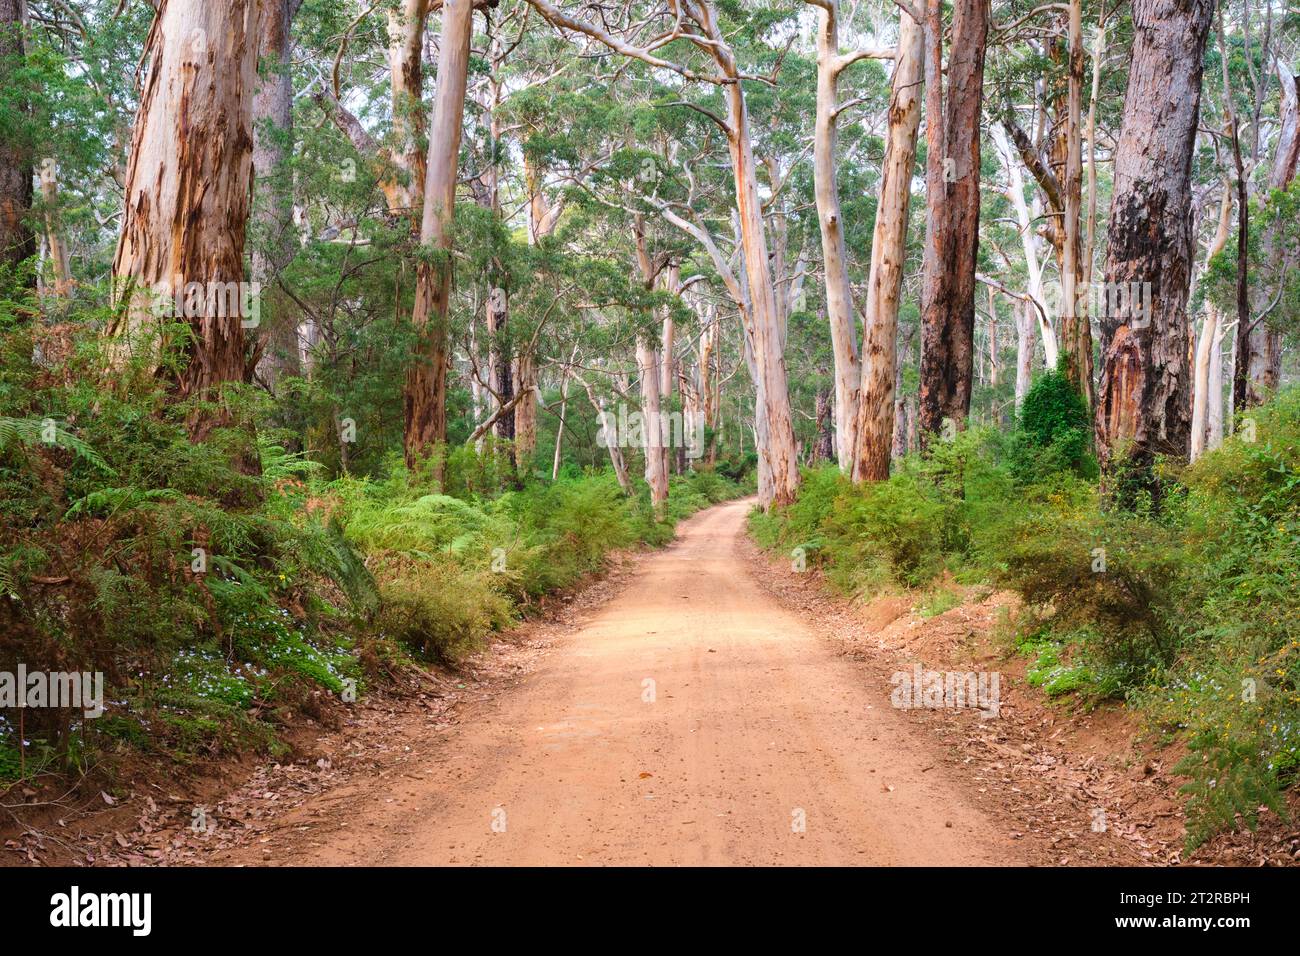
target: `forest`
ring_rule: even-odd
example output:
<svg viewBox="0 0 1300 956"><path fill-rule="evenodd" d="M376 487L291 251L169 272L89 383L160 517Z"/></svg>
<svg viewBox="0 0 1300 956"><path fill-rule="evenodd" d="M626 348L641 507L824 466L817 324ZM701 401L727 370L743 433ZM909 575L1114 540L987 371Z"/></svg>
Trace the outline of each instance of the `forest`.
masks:
<svg viewBox="0 0 1300 956"><path fill-rule="evenodd" d="M50 822L143 800L145 784L246 757L329 775L342 760L302 746L304 725L346 736L359 708L440 707L526 646L511 634L564 624L550 668L584 684L534 692L498 690L520 727L544 728L621 681L631 688L594 733L615 736L692 692L667 677L709 672L723 763L746 760L740 699L788 694L791 735L805 707L842 749L855 745L798 674L806 658L836 687L852 682L811 635L817 611L774 610L788 589L853 616L897 604L922 635L947 625L996 656L950 666L1001 672L1003 711L1110 727L1147 756L1113 760L1167 784L1172 829L1164 852L1126 835L1122 808L1041 827L1097 847L963 855L937 808L935 844L869 862L1174 862L1300 861L1294 815L1300 747L1300 8L1284 0L0 0L0 799L7 863L35 863L75 842ZM206 839L212 795L180 801L110 851L169 825ZM482 861L551 864L555 833L507 856ZM902 750L881 757L893 786L922 779ZM968 826L997 848L1009 823L986 808ZM591 587L610 589L608 610L576 619ZM486 840L507 830L492 805L475 810ZM542 766L601 776L568 751ZM624 776L656 783L633 744ZM473 707L457 703L456 732L473 734ZM737 658L754 668L750 683L725 683ZM907 646L919 674L943 655ZM743 862L775 862L759 842ZM509 826L530 826L523 796Z"/></svg>

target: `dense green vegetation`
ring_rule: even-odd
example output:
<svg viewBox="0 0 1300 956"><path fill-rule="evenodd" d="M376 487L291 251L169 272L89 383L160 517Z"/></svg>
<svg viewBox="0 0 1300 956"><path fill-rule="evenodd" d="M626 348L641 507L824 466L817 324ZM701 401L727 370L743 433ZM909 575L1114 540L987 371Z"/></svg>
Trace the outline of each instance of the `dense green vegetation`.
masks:
<svg viewBox="0 0 1300 956"><path fill-rule="evenodd" d="M1018 593L1023 607L1006 631L1010 646L1032 658L1029 680L1051 695L1073 694L1084 703L1118 697L1140 707L1155 735L1187 741L1190 753L1177 769L1188 776L1189 843L1196 845L1240 815L1251 824L1261 804L1281 808L1279 793L1294 782L1300 762L1300 387L1251 412L1254 426L1190 466L1162 465L1160 502L1120 508L1098 486L1075 403L1055 372L1038 378L1013 432L973 429L907 458L886 483L853 485L831 467L809 471L801 500L786 510L751 517L752 532L767 548L803 548L811 566L821 567L836 586L866 599L888 590L931 588L948 576L963 584L986 583Z"/></svg>
<svg viewBox="0 0 1300 956"><path fill-rule="evenodd" d="M0 780L110 765L116 756L185 761L252 747L278 750L296 714L331 721L327 701L402 686L411 667L453 667L557 593L600 571L613 550L667 543L677 520L710 503L756 493L755 537L803 556L849 594L913 591L922 616L943 616L976 584L1020 595L1004 636L1045 696L1089 705L1122 699L1144 714L1152 737L1184 746L1191 843L1273 805L1297 776L1300 391L1296 387L1300 323L1300 14L1285 0L837 2L833 0L441 0L166 0L0 0L0 681L12 669L104 672L109 705L96 721L69 707L0 705Z"/></svg>
<svg viewBox="0 0 1300 956"><path fill-rule="evenodd" d="M0 723L0 775L11 777L64 761L83 767L109 757L122 743L182 759L249 746L275 747L275 726L297 708L318 712L312 696L323 690L347 700L420 661L454 665L492 633L516 622L539 598L600 570L610 550L670 541L676 519L738 493L740 485L709 470L676 476L668 512L656 517L643 485L638 496L627 497L607 470L571 467L557 482L517 482L490 446L479 454L471 445L450 455L444 486L393 461L370 477L330 476L306 454L287 452L272 428L257 432L258 474L245 474L231 463L246 460L250 431L236 424L215 430L203 444L190 441L184 424L192 409L146 384L142 367L125 368L120 390L97 388L93 372L102 362L101 342L81 335L63 341L72 353L57 375L26 360L34 348L33 327L13 324L0 309L0 395L7 413L0 427L0 670L101 671L106 674L108 713L94 721L60 708L25 711L26 752L20 755L15 721ZM260 399L250 391L231 393L230 401L254 408Z"/></svg>

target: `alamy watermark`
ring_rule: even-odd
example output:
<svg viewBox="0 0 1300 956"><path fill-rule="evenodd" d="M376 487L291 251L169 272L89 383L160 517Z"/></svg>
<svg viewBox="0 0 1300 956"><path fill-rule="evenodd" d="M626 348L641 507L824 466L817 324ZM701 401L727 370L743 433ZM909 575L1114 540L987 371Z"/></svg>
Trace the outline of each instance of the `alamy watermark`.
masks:
<svg viewBox="0 0 1300 956"><path fill-rule="evenodd" d="M259 282L184 281L182 276L178 275L171 281L162 281L153 286L153 313L160 318L238 318L242 327L246 329L257 328L260 324L261 298L262 289Z"/></svg>
<svg viewBox="0 0 1300 956"><path fill-rule="evenodd" d="M1131 281L1127 282L1076 283L1074 288L1075 306L1074 314L1088 314L1098 318L1106 317L1126 320L1131 329L1142 329L1150 326L1152 311L1152 284L1148 281ZM1058 280L1044 282L1041 294L1044 307L1049 316L1062 316L1067 298L1063 284Z"/></svg>
<svg viewBox="0 0 1300 956"><path fill-rule="evenodd" d="M602 411L598 417L600 431L597 437L598 447L639 448L684 448L687 458L693 460L702 458L705 448L705 420L702 412L660 412L657 422L635 410L630 411L625 404L620 403L616 412Z"/></svg>
<svg viewBox="0 0 1300 956"><path fill-rule="evenodd" d="M0 709L19 708L57 708L82 709L86 718L99 718L104 712L104 677L102 672L60 672L28 671L24 664L19 664L16 672L0 671Z"/></svg>
<svg viewBox="0 0 1300 956"><path fill-rule="evenodd" d="M131 929L133 936L140 937L148 936L151 931L151 914L152 894L147 892L82 892L78 885L73 885L68 892L55 893L50 899L51 910L49 921L51 926L57 928L98 927L119 927Z"/></svg>
<svg viewBox="0 0 1300 956"><path fill-rule="evenodd" d="M896 671L890 679L894 689L891 694L891 704L898 709L939 709L978 708L982 718L998 717L1000 710L1000 672L943 671L923 670L922 664L916 663L911 671Z"/></svg>

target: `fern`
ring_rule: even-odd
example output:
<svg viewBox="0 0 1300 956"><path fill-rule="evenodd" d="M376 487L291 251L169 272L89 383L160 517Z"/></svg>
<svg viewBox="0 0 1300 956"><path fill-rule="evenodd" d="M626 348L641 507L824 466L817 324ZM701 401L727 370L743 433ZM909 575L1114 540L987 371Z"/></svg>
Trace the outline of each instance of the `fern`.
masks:
<svg viewBox="0 0 1300 956"><path fill-rule="evenodd" d="M1189 740L1189 754L1173 769L1193 779L1180 790L1189 795L1186 810L1188 821L1186 846L1189 853L1220 830L1232 828L1239 816L1252 831L1256 828L1259 810L1266 806L1285 820L1287 815L1277 768L1260 760L1261 741L1256 738L1231 736L1221 731L1207 730Z"/></svg>
<svg viewBox="0 0 1300 956"><path fill-rule="evenodd" d="M308 459L305 453L290 453L283 446L275 444L259 433L258 438L258 446L263 478L273 483L288 479L305 480L319 474L322 470L320 463Z"/></svg>
<svg viewBox="0 0 1300 956"><path fill-rule="evenodd" d="M62 447L70 451L78 458L84 460L98 470L107 474L114 474L113 470L95 449L53 419L25 419L0 416L0 452L6 451L15 446L29 447L41 444Z"/></svg>
<svg viewBox="0 0 1300 956"><path fill-rule="evenodd" d="M101 515L107 513L118 513L141 507L148 503L164 501L171 502L182 500L183 496L173 489L143 489L135 487L116 487L98 489L73 502L64 515L65 520L70 520L83 515Z"/></svg>

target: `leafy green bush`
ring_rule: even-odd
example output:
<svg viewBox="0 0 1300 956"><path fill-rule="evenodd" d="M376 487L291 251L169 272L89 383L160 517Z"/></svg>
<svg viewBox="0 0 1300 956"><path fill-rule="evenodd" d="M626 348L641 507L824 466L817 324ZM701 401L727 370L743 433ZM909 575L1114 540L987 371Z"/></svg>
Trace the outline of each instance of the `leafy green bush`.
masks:
<svg viewBox="0 0 1300 956"><path fill-rule="evenodd" d="M480 647L488 634L507 626L515 620L513 605L487 571L463 569L451 563L396 559L386 566L381 587L382 603L375 625L380 635L395 638L428 660L444 664L455 664Z"/></svg>
<svg viewBox="0 0 1300 956"><path fill-rule="evenodd" d="M1053 474L1069 471L1091 479L1097 477L1097 466L1091 452L1093 426L1087 405L1082 396L1069 382L1063 370L1048 370L1036 379L1026 394L1018 414L1009 463L1014 477L1020 484L1031 484Z"/></svg>
<svg viewBox="0 0 1300 956"><path fill-rule="evenodd" d="M932 589L923 609L935 611L934 584L949 572L961 583L986 582L1014 590L1024 601L1017 640L1033 658L1029 680L1050 695L1125 696L1148 715L1154 728L1187 738L1191 750L1177 769L1188 776L1189 847L1239 819L1251 825L1260 806L1281 807L1279 792L1300 774L1300 388L1293 387L1251 413L1251 426L1183 471L1164 470L1158 507L1121 508L1098 492L1087 444L1087 415L1063 376L1052 372L1038 380L1010 437L974 430L932 444L927 455L904 458L887 482L851 486L832 467L808 473L800 500L782 510L751 515L752 535L766 549L805 547L809 563L822 566L833 583L853 592L870 592L883 586Z"/></svg>

